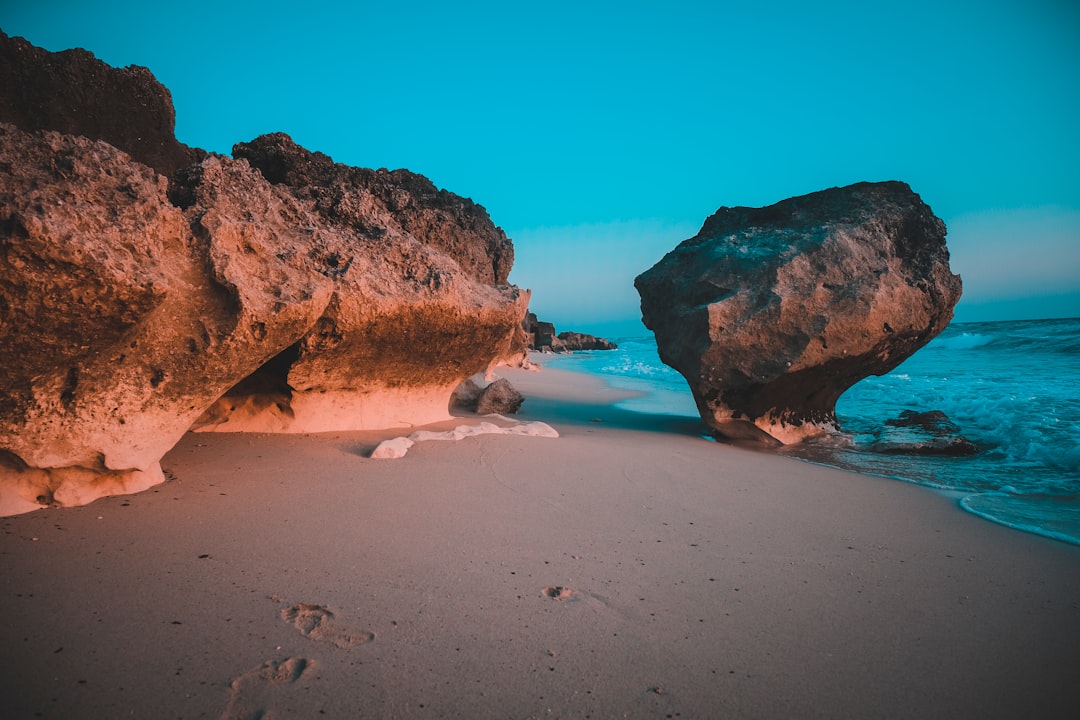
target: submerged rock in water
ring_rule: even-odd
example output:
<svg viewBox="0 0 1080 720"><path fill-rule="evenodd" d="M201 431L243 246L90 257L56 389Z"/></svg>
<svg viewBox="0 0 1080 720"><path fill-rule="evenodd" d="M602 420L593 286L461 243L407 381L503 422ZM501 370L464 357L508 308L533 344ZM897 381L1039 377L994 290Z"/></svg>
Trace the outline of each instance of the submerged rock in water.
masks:
<svg viewBox="0 0 1080 720"><path fill-rule="evenodd" d="M513 257L512 244L478 204L444 191L412 172L350 169L277 133L238 147L238 159L195 153L205 159L176 171L170 181L158 173L188 159L182 147L155 140L160 156L137 144L120 150L104 140L126 143L87 121L65 134L40 129L54 110L48 104L27 115L5 109L12 118L34 117L31 130L0 124L0 353L0 516L48 505L74 505L163 481L159 460L191 426L201 430L299 432L413 426L447 418L451 392L461 381L510 356L525 356L522 321L530 294L505 283ZM131 101L126 75L81 53L44 55L53 66L49 87L72 103L71 115L91 117L110 101L62 84L84 78L86 66L99 75L92 87L111 93L133 128L152 127L169 114L156 102ZM169 94L138 71L136 85L165 103ZM22 49L13 62L40 62L41 52ZM4 66L19 84L35 72Z"/></svg>
<svg viewBox="0 0 1080 720"><path fill-rule="evenodd" d="M944 412L937 410L922 412L911 410L904 410L898 418L886 420L885 427L871 446L872 451L884 454L905 455L967 456L978 454L983 449L961 434L961 430Z"/></svg>
<svg viewBox="0 0 1080 720"><path fill-rule="evenodd" d="M687 239L636 280L645 324L655 333L661 359L686 377L702 417L718 436L770 444L795 442L836 428L835 401L848 387L866 376L890 371L946 327L961 293L960 278L949 270L944 224L904 182L858 183L790 199L765 208L720 208L693 238Z"/></svg>

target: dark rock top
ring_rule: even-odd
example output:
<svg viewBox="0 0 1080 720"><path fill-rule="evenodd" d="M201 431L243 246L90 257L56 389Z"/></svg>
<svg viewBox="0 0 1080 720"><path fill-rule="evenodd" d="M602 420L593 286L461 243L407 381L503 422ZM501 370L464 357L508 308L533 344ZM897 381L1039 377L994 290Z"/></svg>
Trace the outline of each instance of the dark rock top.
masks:
<svg viewBox="0 0 1080 720"><path fill-rule="evenodd" d="M166 176L205 157L206 153L178 142L175 137L175 113L170 92L158 82L147 68L133 65L122 69L110 67L85 49L75 49L54 53L34 46L22 38L8 36L0 30L0 122L7 122L25 130L51 130L105 141Z"/></svg>
<svg viewBox="0 0 1080 720"><path fill-rule="evenodd" d="M427 178L409 171L357 168L335 163L328 155L303 149L284 133L262 135L249 143L237 143L233 149L233 157L245 159L272 183L288 186L298 198L313 201L315 208L327 221L346 226L359 235L375 238L386 232L384 218L390 219L404 232L426 241L455 258L462 267L483 283L506 285L514 257L513 245L502 230L494 225L484 208L470 200L438 188Z"/></svg>

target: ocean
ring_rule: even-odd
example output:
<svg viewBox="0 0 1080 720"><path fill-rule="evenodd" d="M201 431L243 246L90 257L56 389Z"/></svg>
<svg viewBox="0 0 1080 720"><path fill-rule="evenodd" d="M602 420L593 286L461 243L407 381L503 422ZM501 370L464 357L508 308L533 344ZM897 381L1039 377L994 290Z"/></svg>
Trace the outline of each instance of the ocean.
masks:
<svg viewBox="0 0 1080 720"><path fill-rule="evenodd" d="M1080 318L1030 321L955 323L888 375L868 377L848 390L836 404L842 435L784 448L780 452L813 462L924 485L949 494L966 511L1010 527L1080 545ZM653 337L611 338L620 345L617 350L580 352L546 358L544 364L600 376L612 386L637 391L641 395L619 403L626 409L644 413L699 416L683 376L660 362ZM946 414L954 431L973 444L974 454L959 457L897 453L893 436L904 433L886 423L908 410L918 412L940 411Z"/></svg>

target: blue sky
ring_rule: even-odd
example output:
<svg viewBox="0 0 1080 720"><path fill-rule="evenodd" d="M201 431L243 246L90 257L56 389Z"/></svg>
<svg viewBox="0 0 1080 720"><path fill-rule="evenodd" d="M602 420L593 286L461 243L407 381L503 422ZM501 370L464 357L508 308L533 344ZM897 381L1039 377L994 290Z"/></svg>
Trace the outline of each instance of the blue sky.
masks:
<svg viewBox="0 0 1080 720"><path fill-rule="evenodd" d="M720 205L766 205L791 196L862 180L906 180L948 225L953 268L966 281L958 321L1080 315L1080 5L1072 0L910 0L904 3L846 2L469 2L229 3L66 2L59 0L8 0L0 6L0 29L53 51L82 46L113 66L144 65L171 90L177 114L177 137L188 144L223 153L265 132L286 131L300 144L354 166L407 168L481 204L515 241L517 259L511 281L533 290L533 309L562 328L618 335L642 330L632 279L697 229Z"/></svg>

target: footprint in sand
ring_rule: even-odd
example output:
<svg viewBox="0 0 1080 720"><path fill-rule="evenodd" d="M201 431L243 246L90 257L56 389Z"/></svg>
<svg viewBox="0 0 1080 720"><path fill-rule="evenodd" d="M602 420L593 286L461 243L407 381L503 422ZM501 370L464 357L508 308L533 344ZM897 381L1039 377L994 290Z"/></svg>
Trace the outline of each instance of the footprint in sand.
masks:
<svg viewBox="0 0 1080 720"><path fill-rule="evenodd" d="M348 649L358 645L370 642L376 637L373 633L340 627L336 624L333 611L324 606L316 604L301 603L282 610L280 615L283 620L293 624L304 636L316 641L329 643L341 649Z"/></svg>
<svg viewBox="0 0 1080 720"><path fill-rule="evenodd" d="M270 708L277 703L277 697L286 687L295 683L311 671L314 666L314 661L302 658L290 658L282 660L269 661L233 679L230 685L230 697L226 708L218 720L268 720L273 716Z"/></svg>

